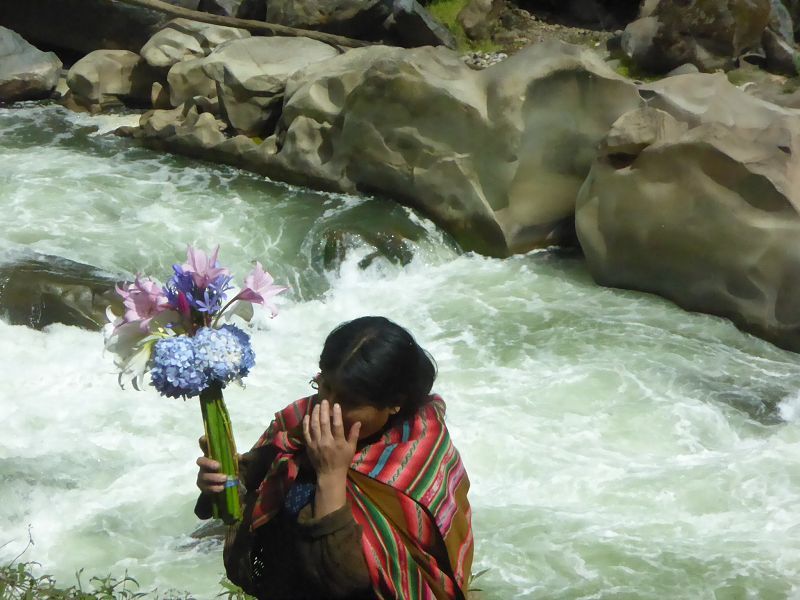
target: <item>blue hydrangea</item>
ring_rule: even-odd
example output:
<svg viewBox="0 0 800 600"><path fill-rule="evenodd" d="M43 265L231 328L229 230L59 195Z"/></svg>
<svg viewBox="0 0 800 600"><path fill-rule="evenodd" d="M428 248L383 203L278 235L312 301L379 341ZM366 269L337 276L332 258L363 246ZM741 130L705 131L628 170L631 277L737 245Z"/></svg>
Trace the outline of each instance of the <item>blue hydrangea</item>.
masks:
<svg viewBox="0 0 800 600"><path fill-rule="evenodd" d="M246 376L255 363L255 356L250 344L250 338L244 331L232 325L227 324L218 329L206 328L200 329L193 339L195 346L195 353L199 368L202 368L209 380L225 384L233 380Z"/></svg>
<svg viewBox="0 0 800 600"><path fill-rule="evenodd" d="M151 380L154 387L162 394L169 397L191 397L199 395L208 385L208 377L196 358L195 344L192 339L184 336L162 338L155 343L152 357Z"/></svg>

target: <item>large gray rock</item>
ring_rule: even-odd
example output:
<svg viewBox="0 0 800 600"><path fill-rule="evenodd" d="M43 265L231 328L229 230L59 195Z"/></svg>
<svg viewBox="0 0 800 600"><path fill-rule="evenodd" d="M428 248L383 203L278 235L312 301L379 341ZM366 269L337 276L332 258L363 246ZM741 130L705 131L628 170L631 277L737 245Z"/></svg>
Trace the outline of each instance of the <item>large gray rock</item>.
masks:
<svg viewBox="0 0 800 600"><path fill-rule="evenodd" d="M248 38L251 34L245 30L197 22L179 18L171 21L146 42L140 53L147 63L153 67L160 68L169 68L181 61L204 57L220 44L230 40Z"/></svg>
<svg viewBox="0 0 800 600"><path fill-rule="evenodd" d="M180 62L174 65L169 71L167 77L171 105L176 108L189 99L198 96L213 98L217 97L217 83L207 75L203 67L204 63L203 59L195 59Z"/></svg>
<svg viewBox="0 0 800 600"><path fill-rule="evenodd" d="M600 284L657 293L688 309L729 317L743 328L792 350L800 351L800 190L796 183L800 174L800 111L783 109L752 97L726 82L725 77L699 74L670 78L650 87L648 107L625 114L614 125L603 143L577 201L576 229L592 275Z"/></svg>
<svg viewBox="0 0 800 600"><path fill-rule="evenodd" d="M59 74L62 64L55 54L51 52L42 52L27 42L16 33L0 26L0 102L11 102L21 100L45 98L50 95L58 82Z"/></svg>
<svg viewBox="0 0 800 600"><path fill-rule="evenodd" d="M311 64L337 56L339 51L326 44L305 38L252 37L233 41L220 46L203 60L203 69L206 75L215 82L222 113L232 128L241 133L262 136L269 131L280 114L286 81L293 73Z"/></svg>
<svg viewBox="0 0 800 600"><path fill-rule="evenodd" d="M131 103L137 105L148 105L153 84L159 76L138 54L124 50L97 50L90 53L73 65L66 77L72 99L80 105L92 109L122 103Z"/></svg>
<svg viewBox="0 0 800 600"><path fill-rule="evenodd" d="M736 59L746 51L760 46L762 35L769 21L771 12L771 0L730 0L726 2L715 0L687 0L679 3L669 0L650 0L643 4L640 19L628 25L623 35L622 46L629 58L641 68L655 73L665 73L682 64L689 62L706 71L731 67Z"/></svg>
<svg viewBox="0 0 800 600"><path fill-rule="evenodd" d="M500 64L478 73L467 68L454 52L441 48L421 48L408 51L389 48L358 49L300 72L288 84L284 111L275 145L278 150L273 160L289 171L307 173L310 180L325 187L376 192L418 207L448 229L465 248L502 256L564 241L571 236L575 197L592 163L594 146L622 113L641 104L635 86L609 69L592 51L555 42L532 46Z"/></svg>

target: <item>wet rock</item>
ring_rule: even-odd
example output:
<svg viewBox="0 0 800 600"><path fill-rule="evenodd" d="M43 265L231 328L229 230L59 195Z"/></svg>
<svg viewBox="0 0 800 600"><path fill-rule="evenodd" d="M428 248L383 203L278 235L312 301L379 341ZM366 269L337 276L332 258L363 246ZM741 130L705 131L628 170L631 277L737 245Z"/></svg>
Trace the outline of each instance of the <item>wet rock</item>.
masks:
<svg viewBox="0 0 800 600"><path fill-rule="evenodd" d="M109 304L116 306L119 314L121 304L114 290L116 278L93 267L57 257L35 254L30 254L0 266L0 314L11 324L25 325L37 329L57 322L92 330L99 330L106 321L105 310Z"/></svg>
<svg viewBox="0 0 800 600"><path fill-rule="evenodd" d="M24 40L19 34L0 26L0 102L12 102L22 100L47 98L57 86L62 63L53 52L42 52Z"/></svg>
<svg viewBox="0 0 800 600"><path fill-rule="evenodd" d="M723 75L694 74L668 78L647 87L648 107L627 113L616 122L603 142L577 202L576 229L592 275L600 284L660 294L687 309L728 317L744 329L787 348L800 352L800 192L794 183L800 174L797 156L800 151L800 112L784 109L756 99L729 83Z"/></svg>

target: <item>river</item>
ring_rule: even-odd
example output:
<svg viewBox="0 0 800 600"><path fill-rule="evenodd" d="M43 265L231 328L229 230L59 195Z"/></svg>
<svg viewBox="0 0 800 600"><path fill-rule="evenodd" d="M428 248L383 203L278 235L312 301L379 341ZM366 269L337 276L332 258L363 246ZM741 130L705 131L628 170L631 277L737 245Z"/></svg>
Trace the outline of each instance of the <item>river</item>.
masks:
<svg viewBox="0 0 800 600"><path fill-rule="evenodd" d="M579 257L562 252L538 252L503 260L464 253L440 230L415 212L381 200L315 192L274 183L247 172L148 151L106 132L132 119L130 115L94 117L71 114L55 106L31 104L0 110L0 260L9 261L25 250L57 255L127 277L140 271L164 280L172 263L184 260L186 244L221 245L220 261L242 278L255 258L292 289L279 300L280 315L259 320L252 334L258 363L243 389L232 387L225 393L240 448L252 445L278 408L307 393L324 336L339 322L363 314L382 314L408 327L438 361L437 391L448 401L448 422L472 481L477 570L489 569L476 583L487 599L537 598L758 599L800 598L800 362L795 355L739 331L723 319L685 312L657 296L596 287ZM160 398L154 391L120 390L100 334L58 324L38 332L0 320L0 562L8 563L27 545L29 529L35 544L22 556L69 586L75 573L136 577L143 589L210 599L220 592L221 550L218 540L191 537L200 524L192 514L200 411L195 402ZM388 243L390 260L374 253L375 238Z"/></svg>

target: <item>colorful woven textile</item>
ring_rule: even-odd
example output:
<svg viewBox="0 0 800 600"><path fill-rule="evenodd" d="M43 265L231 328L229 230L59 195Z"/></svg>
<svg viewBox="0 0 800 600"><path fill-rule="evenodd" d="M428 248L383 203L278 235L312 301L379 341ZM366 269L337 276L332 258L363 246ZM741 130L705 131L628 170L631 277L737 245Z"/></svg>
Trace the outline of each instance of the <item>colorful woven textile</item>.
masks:
<svg viewBox="0 0 800 600"><path fill-rule="evenodd" d="M445 403L438 395L433 397L413 416L394 424L375 441L358 449L348 474L347 495L354 517L363 529L362 544L376 597L387 600L406 600L429 599L446 600L463 599L471 568L473 549L470 508L467 499L469 483L463 464L444 423ZM314 396L297 401L279 413L255 446L274 445L279 452L259 490L259 497L253 513L253 529L262 526L281 509L285 494L298 474L299 462L303 457L302 418L313 407Z"/></svg>

